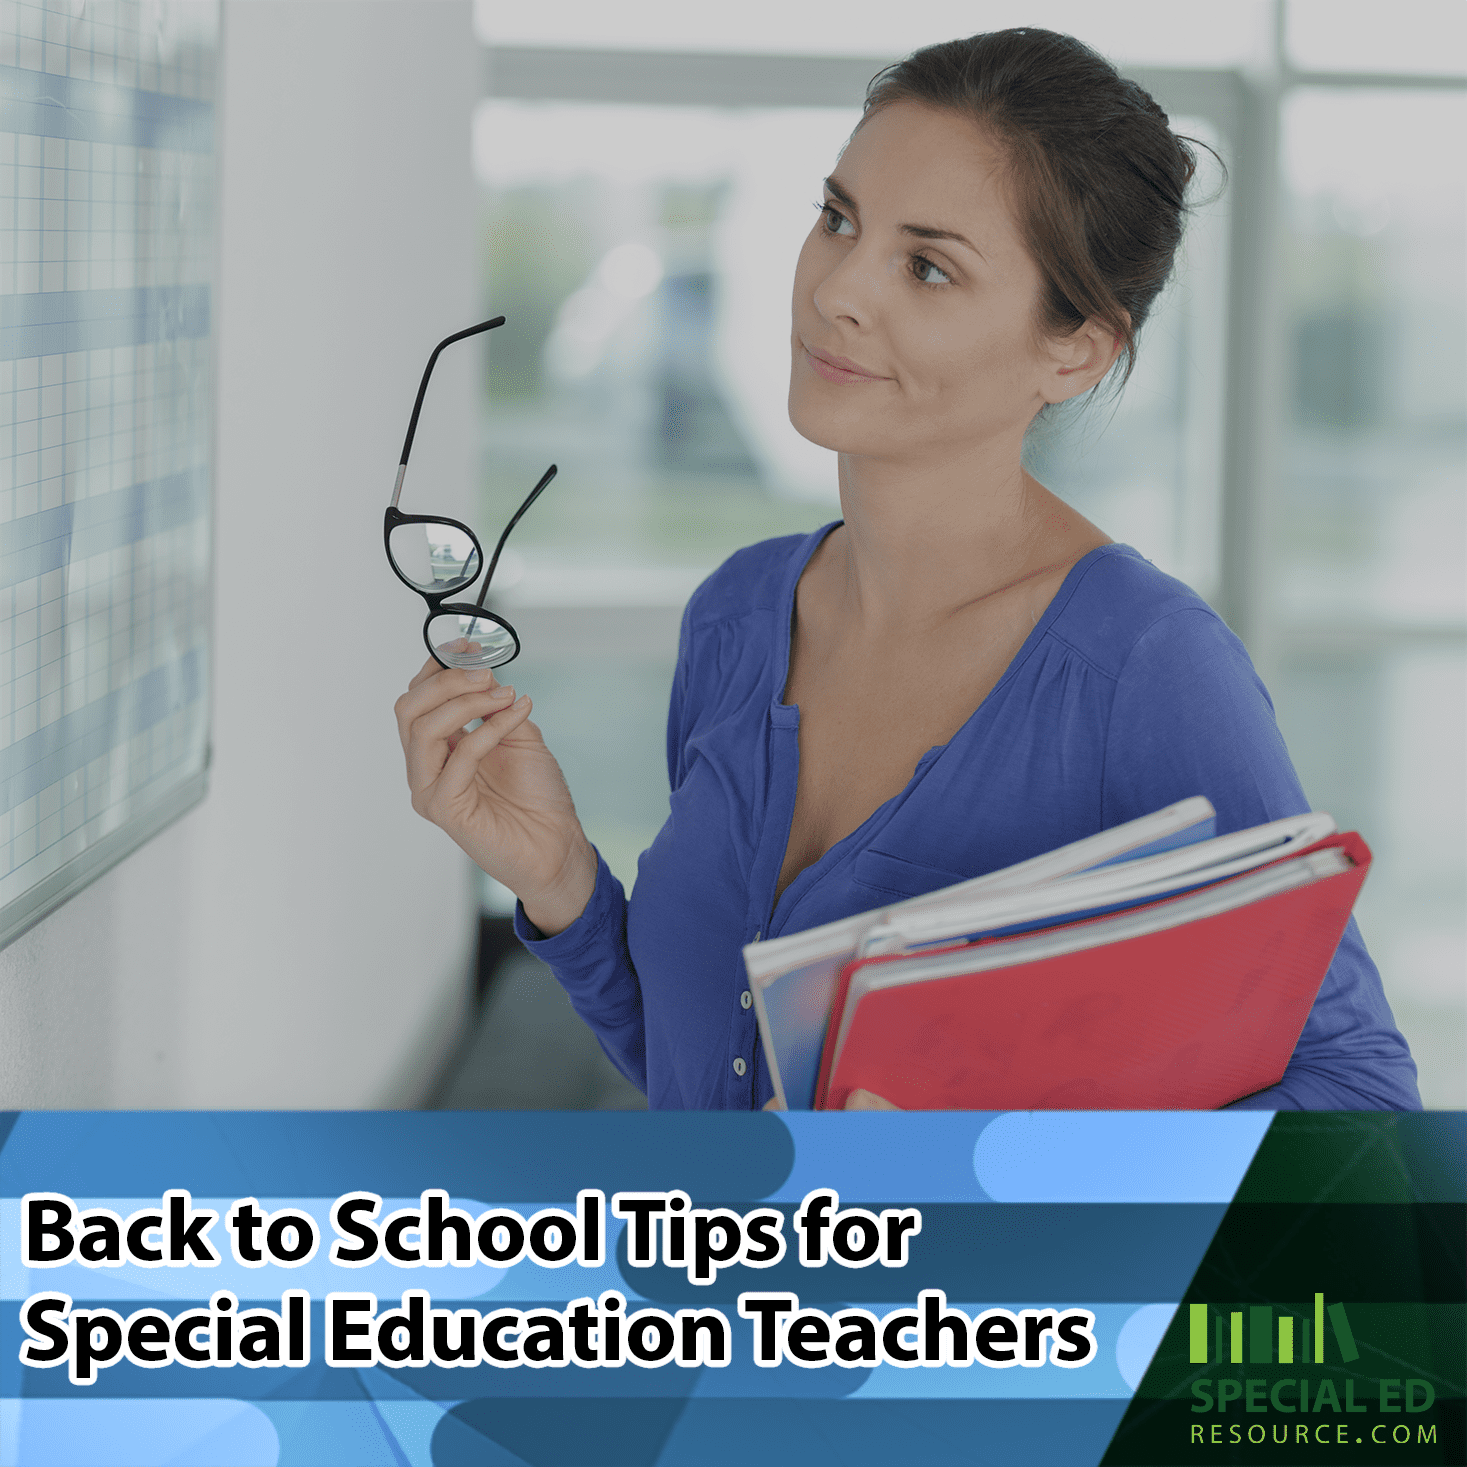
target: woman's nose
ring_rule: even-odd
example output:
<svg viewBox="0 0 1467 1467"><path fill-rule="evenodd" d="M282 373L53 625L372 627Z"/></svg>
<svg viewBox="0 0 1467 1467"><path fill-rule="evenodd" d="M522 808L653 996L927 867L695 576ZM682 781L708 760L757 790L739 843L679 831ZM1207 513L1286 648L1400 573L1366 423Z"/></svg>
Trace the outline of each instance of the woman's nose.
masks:
<svg viewBox="0 0 1467 1467"><path fill-rule="evenodd" d="M816 287L813 302L822 318L833 323L841 319L863 329L871 323L881 291L881 267L873 251L866 247L864 241L859 241L836 262Z"/></svg>

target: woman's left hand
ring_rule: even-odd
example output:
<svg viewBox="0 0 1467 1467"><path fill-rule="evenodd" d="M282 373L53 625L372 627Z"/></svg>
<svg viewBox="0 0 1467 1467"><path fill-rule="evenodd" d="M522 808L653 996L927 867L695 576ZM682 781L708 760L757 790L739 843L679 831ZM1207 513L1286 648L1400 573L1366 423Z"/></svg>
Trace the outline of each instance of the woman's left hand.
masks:
<svg viewBox="0 0 1467 1467"><path fill-rule="evenodd" d="M900 1110L901 1108L880 1096L863 1088L857 1088L852 1091L844 1106L844 1110ZM763 1106L765 1110L784 1110L777 1097L773 1097Z"/></svg>

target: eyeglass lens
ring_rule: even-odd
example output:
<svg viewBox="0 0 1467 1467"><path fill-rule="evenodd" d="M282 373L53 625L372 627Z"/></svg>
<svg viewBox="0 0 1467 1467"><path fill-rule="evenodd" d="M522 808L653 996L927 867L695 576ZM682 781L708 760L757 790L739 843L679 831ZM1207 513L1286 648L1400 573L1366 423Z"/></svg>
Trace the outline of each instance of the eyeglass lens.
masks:
<svg viewBox="0 0 1467 1467"><path fill-rule="evenodd" d="M477 616L461 611L446 611L433 616L428 624L427 637L439 659L449 667L476 669L495 667L511 659L517 651L516 640L504 625L487 616Z"/></svg>
<svg viewBox="0 0 1467 1467"><path fill-rule="evenodd" d="M439 522L399 524L390 530L388 543L389 553L398 572L418 590L432 594L449 592L471 583L477 578L481 567L479 552L471 537L456 527Z"/></svg>

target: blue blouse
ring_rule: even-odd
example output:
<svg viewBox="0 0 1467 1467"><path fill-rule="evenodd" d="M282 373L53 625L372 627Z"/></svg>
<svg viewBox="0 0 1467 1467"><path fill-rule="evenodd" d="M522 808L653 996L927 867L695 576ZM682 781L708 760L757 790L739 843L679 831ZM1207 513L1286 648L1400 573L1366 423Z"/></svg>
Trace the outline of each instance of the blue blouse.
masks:
<svg viewBox="0 0 1467 1467"><path fill-rule="evenodd" d="M998 683L949 743L926 752L905 788L774 896L796 803L799 708L784 703L797 581L831 524L815 532L762 542L735 553L695 591L684 614L668 724L670 817L640 862L631 900L601 860L588 908L565 932L544 939L518 909L517 934L552 970L613 1061L660 1108L758 1108L772 1095L740 954L745 943L804 929L999 869L1200 793L1212 800L1219 835L1308 809L1263 686L1241 644L1207 603L1126 545L1101 546L1076 563ZM1280 1084L1238 1103L1260 1109L1419 1109L1414 1061L1393 1020L1379 976L1352 918Z"/></svg>

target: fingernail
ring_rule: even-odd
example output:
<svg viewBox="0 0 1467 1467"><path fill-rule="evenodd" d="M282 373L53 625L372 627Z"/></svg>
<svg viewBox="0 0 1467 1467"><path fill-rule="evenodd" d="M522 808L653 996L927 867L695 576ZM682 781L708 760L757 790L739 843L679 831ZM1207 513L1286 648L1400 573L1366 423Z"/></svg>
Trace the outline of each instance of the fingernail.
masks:
<svg viewBox="0 0 1467 1467"><path fill-rule="evenodd" d="M492 676L492 669L486 668L481 669L472 669L468 670L467 675L469 681L475 683L487 682Z"/></svg>
<svg viewBox="0 0 1467 1467"><path fill-rule="evenodd" d="M517 699L512 706L516 708L527 706L530 701L529 695L523 695Z"/></svg>
<svg viewBox="0 0 1467 1467"><path fill-rule="evenodd" d="M496 699L500 699L512 697L514 691L512 687L504 686L499 686L490 691L490 695Z"/></svg>

